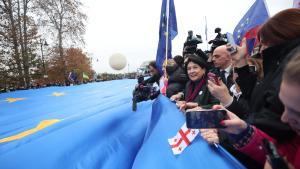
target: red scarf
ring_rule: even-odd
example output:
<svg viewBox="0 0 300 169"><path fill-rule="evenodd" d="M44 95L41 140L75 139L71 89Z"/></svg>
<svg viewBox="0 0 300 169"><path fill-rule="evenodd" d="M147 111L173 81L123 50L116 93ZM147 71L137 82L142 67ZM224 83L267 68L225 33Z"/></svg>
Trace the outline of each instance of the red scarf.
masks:
<svg viewBox="0 0 300 169"><path fill-rule="evenodd" d="M199 92L204 84L205 83L205 79L207 78L203 77L202 78L200 82L196 87L195 84L195 83L191 81L191 82L188 87L187 97L186 98L186 102L190 102L194 100L197 96L199 93Z"/></svg>

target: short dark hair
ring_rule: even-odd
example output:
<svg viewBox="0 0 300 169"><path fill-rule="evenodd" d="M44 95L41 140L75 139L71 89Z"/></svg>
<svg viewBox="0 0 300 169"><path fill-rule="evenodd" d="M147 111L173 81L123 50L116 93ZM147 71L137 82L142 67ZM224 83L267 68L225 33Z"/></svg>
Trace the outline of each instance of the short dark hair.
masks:
<svg viewBox="0 0 300 169"><path fill-rule="evenodd" d="M178 66L183 66L184 62L184 58L180 55L176 55L173 59L176 63Z"/></svg>
<svg viewBox="0 0 300 169"><path fill-rule="evenodd" d="M300 85L300 46L293 50L291 54L292 54L292 58L288 63L285 68L283 74L283 80L290 84L293 84Z"/></svg>
<svg viewBox="0 0 300 169"><path fill-rule="evenodd" d="M187 54L186 57L188 58L185 64L185 69L187 72L187 65L191 62L198 64L201 68L205 68L207 71L208 67L208 66L205 60L202 58L196 55L192 54Z"/></svg>

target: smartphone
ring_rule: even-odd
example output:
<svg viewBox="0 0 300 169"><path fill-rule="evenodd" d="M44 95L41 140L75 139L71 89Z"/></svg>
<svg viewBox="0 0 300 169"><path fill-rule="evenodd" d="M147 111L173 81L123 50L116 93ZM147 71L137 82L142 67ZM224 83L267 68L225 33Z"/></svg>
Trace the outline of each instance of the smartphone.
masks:
<svg viewBox="0 0 300 169"><path fill-rule="evenodd" d="M210 110L193 111L187 112L186 115L186 122L187 128L197 129L206 128L226 128L219 123L222 121L228 119L227 117L227 113L226 111L221 109L217 110L208 109Z"/></svg>
<svg viewBox="0 0 300 169"><path fill-rule="evenodd" d="M213 81L216 85L220 85L219 82L218 76L215 74L211 72L210 71L207 75L209 79L209 80Z"/></svg>
<svg viewBox="0 0 300 169"><path fill-rule="evenodd" d="M263 146L267 155L267 159L270 164L272 167L272 169L287 169L289 168L285 161L284 160L279 154L274 144L266 139L263 139Z"/></svg>
<svg viewBox="0 0 300 169"><path fill-rule="evenodd" d="M227 40L229 45L231 46L226 48L228 49L227 50L231 55L236 53L237 51L236 44L234 40L233 35L230 33L226 33Z"/></svg>

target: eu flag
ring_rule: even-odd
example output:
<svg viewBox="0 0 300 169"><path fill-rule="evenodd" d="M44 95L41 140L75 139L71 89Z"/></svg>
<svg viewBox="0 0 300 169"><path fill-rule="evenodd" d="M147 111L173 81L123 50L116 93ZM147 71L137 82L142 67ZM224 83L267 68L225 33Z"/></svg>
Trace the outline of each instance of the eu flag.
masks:
<svg viewBox="0 0 300 169"><path fill-rule="evenodd" d="M162 74L162 66L165 59L166 53L166 43L168 40L168 58L172 58L172 53L171 55L172 47L171 41L175 38L178 33L177 26L176 14L175 9L174 2L173 0L163 0L162 3L160 20L159 35L159 39L157 52L156 59L156 64L158 69ZM167 22L167 12L169 12L168 15L168 25ZM168 1L169 1L169 6L167 5ZM168 26L168 32L167 29L167 24ZM167 11L167 7L169 7L169 8Z"/></svg>
<svg viewBox="0 0 300 169"><path fill-rule="evenodd" d="M235 28L233 34L234 39L236 43L236 44L240 44L242 39L245 37L247 41L247 49L249 54L251 53L254 47L257 42L257 33L259 26L263 24L269 17L268 11L264 0L256 0L255 2L243 17Z"/></svg>

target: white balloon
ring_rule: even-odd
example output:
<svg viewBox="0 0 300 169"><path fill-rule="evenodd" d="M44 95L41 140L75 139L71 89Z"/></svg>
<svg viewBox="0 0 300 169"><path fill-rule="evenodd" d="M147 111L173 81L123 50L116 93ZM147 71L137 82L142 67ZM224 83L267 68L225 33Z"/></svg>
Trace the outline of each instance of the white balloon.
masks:
<svg viewBox="0 0 300 169"><path fill-rule="evenodd" d="M115 53L117 54L112 54L114 55L110 56L109 61L109 63L112 69L117 70L122 70L124 67L125 69L125 67L127 63L126 57L123 55L119 53Z"/></svg>

